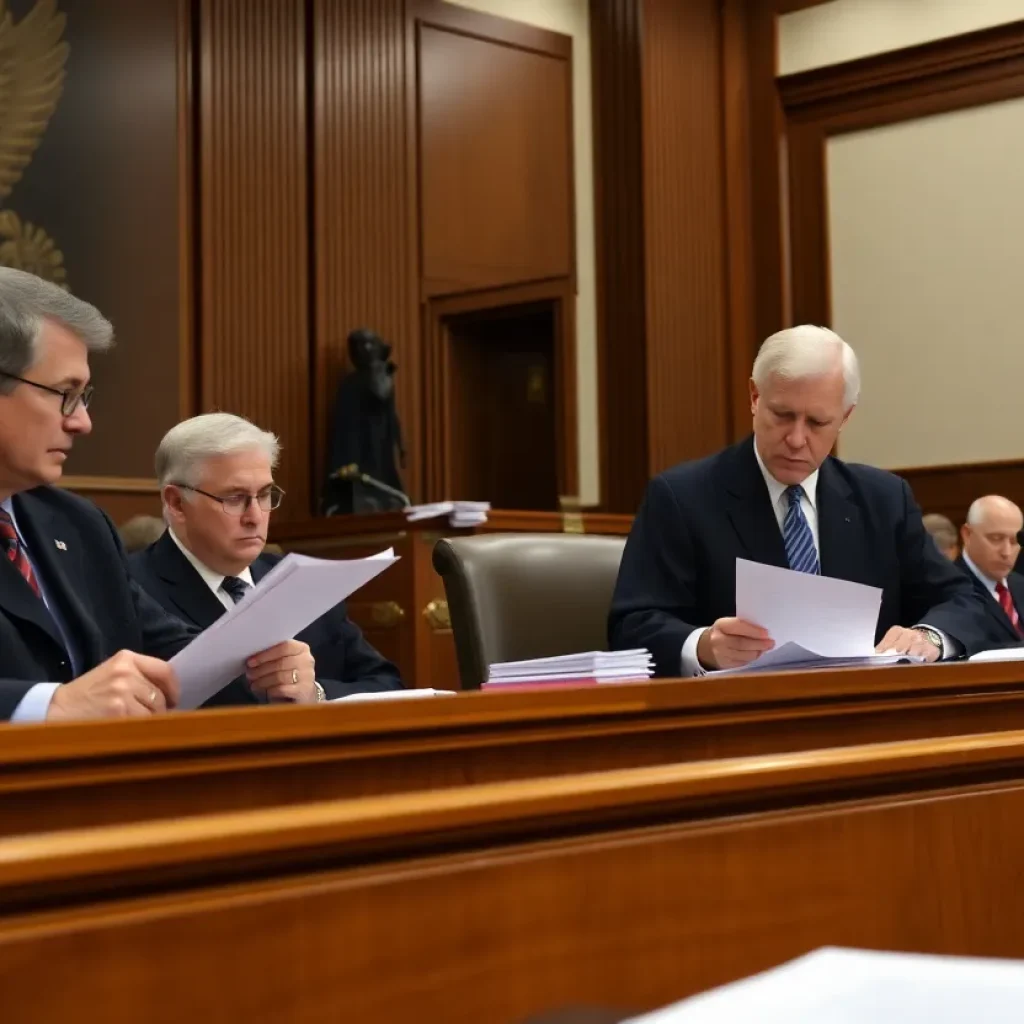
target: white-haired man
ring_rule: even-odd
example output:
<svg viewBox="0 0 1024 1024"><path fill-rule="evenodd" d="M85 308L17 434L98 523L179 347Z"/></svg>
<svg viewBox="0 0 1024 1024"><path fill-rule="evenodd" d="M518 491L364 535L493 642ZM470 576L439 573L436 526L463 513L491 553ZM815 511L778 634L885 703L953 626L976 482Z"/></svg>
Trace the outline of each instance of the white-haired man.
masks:
<svg viewBox="0 0 1024 1024"><path fill-rule="evenodd" d="M1014 570L1021 548L1018 537L1024 525L1024 515L1016 504L1002 496L988 495L973 502L968 511L967 521L961 529L962 553L958 563L966 572L978 591L1003 643L1019 643L1024 637L1024 622L1020 619L1024 609L1024 578Z"/></svg>
<svg viewBox="0 0 1024 1024"><path fill-rule="evenodd" d="M168 528L154 544L130 557L131 570L139 584L169 611L202 630L208 627L266 575L280 558L263 553L272 510L278 507L283 496L272 475L280 454L277 437L242 418L228 413L210 413L185 420L168 431L157 449L155 464ZM285 682L256 668L246 680L236 680L208 702L209 706L263 702L269 700L308 703L364 692L402 689L396 667L381 656L366 640L340 604L301 632L297 638L310 648L311 661Z"/></svg>
<svg viewBox="0 0 1024 1024"><path fill-rule="evenodd" d="M175 706L179 685L166 660L186 646L197 633L149 598L131 578L116 530L106 515L89 502L55 486L75 439L91 431L89 354L107 350L113 342L112 326L96 309L53 284L21 271L0 267L0 545L6 557L0 559L0 720L29 721L148 716ZM286 679L312 661L306 644L292 640L253 657L254 670Z"/></svg>
<svg viewBox="0 0 1024 1024"><path fill-rule="evenodd" d="M648 648L653 654L658 676L696 675L708 670L745 666L774 645L765 631L735 616L735 563L737 557L881 587L883 594L876 639L880 649L918 654L930 661L972 652L991 643L992 625L969 581L940 555L922 525L921 514L905 481L882 470L840 462L829 454L859 397L859 369L854 351L835 333L820 327L802 326L777 333L764 342L755 361L749 386L754 436L709 458L676 466L651 480L627 543L611 607L609 630L612 648Z"/></svg>

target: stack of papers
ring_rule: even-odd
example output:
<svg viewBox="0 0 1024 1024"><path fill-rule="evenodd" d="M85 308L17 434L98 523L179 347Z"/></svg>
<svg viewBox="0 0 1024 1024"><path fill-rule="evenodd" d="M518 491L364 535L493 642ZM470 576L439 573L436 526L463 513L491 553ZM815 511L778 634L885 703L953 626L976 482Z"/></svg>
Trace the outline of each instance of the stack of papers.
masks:
<svg viewBox="0 0 1024 1024"><path fill-rule="evenodd" d="M1017 1024L1024 1008L1024 965L1023 961L823 948L772 970L682 1001L665 1009L632 1020L631 1024L733 1024L750 1021L759 1024L962 1024L973 1021L989 1024Z"/></svg>
<svg viewBox="0 0 1024 1024"><path fill-rule="evenodd" d="M357 560L330 560L289 553L243 599L192 641L170 661L180 684L179 710L195 709L234 679L244 675L247 658L292 638L322 615L397 561L391 548L379 555Z"/></svg>
<svg viewBox="0 0 1024 1024"><path fill-rule="evenodd" d="M736 617L767 630L776 646L743 668L721 670L713 674L817 667L879 666L922 660L901 654L876 653L874 640L882 598L882 589L843 580L805 573L737 558L736 567Z"/></svg>
<svg viewBox="0 0 1024 1024"><path fill-rule="evenodd" d="M447 516L452 527L465 528L483 524L487 521L487 514L491 507L490 502L464 501L447 501L434 503L410 506L405 509L407 521L412 522Z"/></svg>
<svg viewBox="0 0 1024 1024"><path fill-rule="evenodd" d="M613 652L591 652L562 656L492 664L489 668L488 679L483 688L505 689L556 686L572 686L645 680L653 676L653 660L646 648Z"/></svg>
<svg viewBox="0 0 1024 1024"><path fill-rule="evenodd" d="M970 657L969 661L988 662L1001 662L1024 661L1024 643L1016 646L982 651Z"/></svg>

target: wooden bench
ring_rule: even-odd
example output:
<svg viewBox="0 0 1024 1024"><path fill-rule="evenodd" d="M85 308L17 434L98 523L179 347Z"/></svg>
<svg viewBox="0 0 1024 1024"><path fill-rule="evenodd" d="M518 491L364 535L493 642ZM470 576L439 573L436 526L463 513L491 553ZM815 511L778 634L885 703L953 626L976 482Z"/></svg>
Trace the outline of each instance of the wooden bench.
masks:
<svg viewBox="0 0 1024 1024"><path fill-rule="evenodd" d="M826 944L994 956L1023 957L1024 733L1014 732L625 770L119 826L0 840L0 970L5 1024L73 1019L80 1024L201 1021L397 1022L506 1024L573 1004L641 1011L762 969Z"/></svg>
<svg viewBox="0 0 1024 1024"><path fill-rule="evenodd" d="M729 679L647 683L542 692L468 694L395 703L353 703L327 708L263 708L200 712L152 720L70 725L0 727L0 835L384 794L484 782L894 740L1024 728L1024 665L980 664L741 677Z"/></svg>

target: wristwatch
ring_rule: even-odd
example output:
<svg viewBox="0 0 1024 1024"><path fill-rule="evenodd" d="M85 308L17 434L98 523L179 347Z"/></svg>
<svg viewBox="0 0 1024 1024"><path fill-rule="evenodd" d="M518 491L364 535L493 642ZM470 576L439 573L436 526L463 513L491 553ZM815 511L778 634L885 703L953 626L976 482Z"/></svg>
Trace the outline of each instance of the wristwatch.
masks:
<svg viewBox="0 0 1024 1024"><path fill-rule="evenodd" d="M316 702L322 702L326 701L326 692L322 686L318 681L314 680L314 685L316 692Z"/></svg>
<svg viewBox="0 0 1024 1024"><path fill-rule="evenodd" d="M940 659L944 653L944 647L941 634L936 630L926 626L915 626L914 630L920 633L928 639L934 646L938 648Z"/></svg>

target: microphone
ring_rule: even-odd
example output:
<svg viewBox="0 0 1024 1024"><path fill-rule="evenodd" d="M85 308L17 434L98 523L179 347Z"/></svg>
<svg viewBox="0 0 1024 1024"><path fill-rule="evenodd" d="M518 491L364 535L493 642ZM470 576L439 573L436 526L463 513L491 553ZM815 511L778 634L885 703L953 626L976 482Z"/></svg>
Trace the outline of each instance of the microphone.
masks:
<svg viewBox="0 0 1024 1024"><path fill-rule="evenodd" d="M402 502L403 507L410 507L412 503L409 497L403 492L365 473L361 472L357 464L351 463L336 470L330 474L330 478L350 481L357 480L365 485Z"/></svg>

